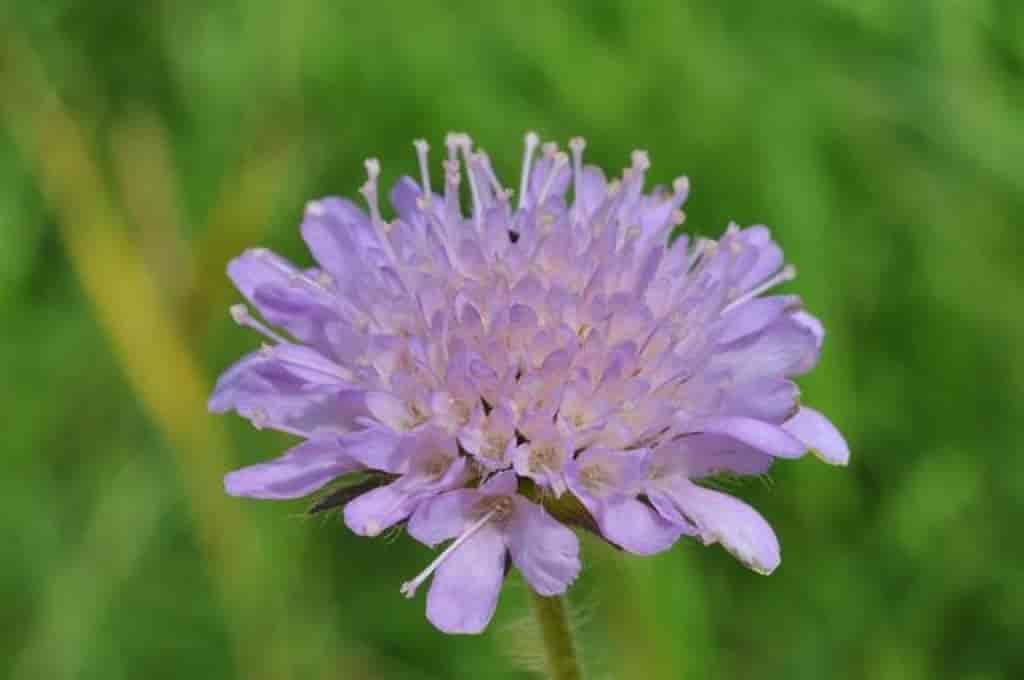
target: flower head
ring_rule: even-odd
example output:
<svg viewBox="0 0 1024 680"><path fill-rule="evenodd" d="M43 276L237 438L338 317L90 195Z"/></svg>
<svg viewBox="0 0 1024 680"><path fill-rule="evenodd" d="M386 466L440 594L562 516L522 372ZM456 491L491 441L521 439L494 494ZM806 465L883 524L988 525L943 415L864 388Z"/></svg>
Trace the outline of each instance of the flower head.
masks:
<svg viewBox="0 0 1024 680"><path fill-rule="evenodd" d="M228 274L263 321L241 304L231 309L237 322L264 335L268 343L224 372L209 403L213 412L235 411L255 424L294 434L303 441L280 458L228 474L224 484L231 495L295 499L339 482L314 508L341 507L350 530L371 537L400 524L429 547L454 539L426 570L401 588L409 597L432 576L426 615L437 627L448 632L479 632L491 619L509 561L541 595L561 594L579 573L578 543L570 523L589 529L624 550L643 555L664 551L683 535L722 545L753 570L768 574L780 563L779 543L767 522L747 504L699 483L714 474L760 475L778 458L797 458L811 448L828 463L845 464L849 454L843 438L820 413L801 405L793 378L810 370L818 359L824 330L793 295L770 295L769 290L795 276L765 226L729 227L718 241L672 237L689 190L687 178L644 192L648 155L637 150L620 178L611 181L595 166L583 165L583 140L572 139L567 153L529 133L516 198L465 134L449 134L441 191L434 192L426 142L416 141L420 179L401 178L389 194L396 216L386 220L379 205L378 161L366 161L368 180L361 189L368 211L345 199L327 198L308 204L301 230L317 266L303 269L264 249L249 250L229 264ZM468 185L469 216L460 208L461 185Z"/></svg>

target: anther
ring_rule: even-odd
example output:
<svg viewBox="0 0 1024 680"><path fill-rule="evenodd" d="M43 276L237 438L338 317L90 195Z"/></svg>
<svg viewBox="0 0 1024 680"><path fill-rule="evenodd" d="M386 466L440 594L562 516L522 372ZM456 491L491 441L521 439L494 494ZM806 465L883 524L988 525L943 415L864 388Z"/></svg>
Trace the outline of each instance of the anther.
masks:
<svg viewBox="0 0 1024 680"><path fill-rule="evenodd" d="M673 189L676 196L682 196L684 201L690 190L690 183L688 177L684 176L676 178L673 182Z"/></svg>
<svg viewBox="0 0 1024 680"><path fill-rule="evenodd" d="M246 327L255 330L264 336L276 343L286 343L287 340L253 317L246 306L240 303L230 306L230 314L235 323L242 327Z"/></svg>
<svg viewBox="0 0 1024 680"><path fill-rule="evenodd" d="M648 170L650 167L649 155L647 151L638 149L632 152L631 157L633 167L642 172Z"/></svg>
<svg viewBox="0 0 1024 680"><path fill-rule="evenodd" d="M258 408L253 410L250 415L250 419L254 427L259 431L269 424L269 417L265 410Z"/></svg>

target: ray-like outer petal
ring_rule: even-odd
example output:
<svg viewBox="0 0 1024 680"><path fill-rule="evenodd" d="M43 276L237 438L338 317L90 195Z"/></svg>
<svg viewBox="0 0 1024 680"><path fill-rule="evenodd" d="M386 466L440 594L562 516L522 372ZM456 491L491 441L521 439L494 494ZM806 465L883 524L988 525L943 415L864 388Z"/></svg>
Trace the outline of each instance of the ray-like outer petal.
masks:
<svg viewBox="0 0 1024 680"><path fill-rule="evenodd" d="M797 458L806 453L807 447L797 438L778 426L751 418L735 416L712 418L703 427L704 433L721 435L732 438L744 444L778 457L789 458Z"/></svg>
<svg viewBox="0 0 1024 680"><path fill-rule="evenodd" d="M659 503L670 503L676 513L684 517L698 529L698 535L705 544L719 543L745 565L760 574L769 574L778 566L781 560L778 540L773 530L760 514L748 505L729 495L701 487L681 477L661 487L663 495Z"/></svg>
<svg viewBox="0 0 1024 680"><path fill-rule="evenodd" d="M386 428L378 427L368 427L364 429L345 434L339 437L348 455L370 469L397 474L405 472L405 458L399 454L399 445L401 441L401 436Z"/></svg>
<svg viewBox="0 0 1024 680"><path fill-rule="evenodd" d="M848 465L850 453L846 441L832 423L821 413L804 405L790 420L783 423L782 428L807 445L815 455L825 462L835 465Z"/></svg>
<svg viewBox="0 0 1024 680"><path fill-rule="evenodd" d="M725 368L730 370L737 384L764 377L788 377L805 373L815 362L820 350L820 342L811 328L795 320L791 314L778 319L760 332L724 347L711 360L712 369Z"/></svg>
<svg viewBox="0 0 1024 680"><path fill-rule="evenodd" d="M489 526L483 528L464 542L436 570L427 597L427 618L442 632L461 634L474 634L482 632L494 615L505 573L506 547L500 530Z"/></svg>
<svg viewBox="0 0 1024 680"><path fill-rule="evenodd" d="M533 589L542 596L553 596L563 593L576 577L580 570L578 539L572 531L554 519L541 507L521 497L515 497L515 510L506 522L505 538L513 562Z"/></svg>
<svg viewBox="0 0 1024 680"><path fill-rule="evenodd" d="M662 517L650 506L635 498L621 497L608 502L598 513L597 520L602 533L607 539L629 552L639 555L653 555L664 551L672 547L684 531L684 527L678 523L668 521Z"/></svg>
<svg viewBox="0 0 1024 680"><path fill-rule="evenodd" d="M754 299L739 305L733 310L722 316L721 327L717 340L721 345L727 345L762 331L784 314L794 303L792 296L773 296Z"/></svg>
<svg viewBox="0 0 1024 680"><path fill-rule="evenodd" d="M350 459L336 440L310 440L298 445L274 460L242 468L226 474L224 481L225 489L229 495L268 499L289 499L307 496L338 477L362 468L356 461Z"/></svg>
<svg viewBox="0 0 1024 680"><path fill-rule="evenodd" d="M239 291L251 302L255 303L254 296L258 289L265 286L287 286L290 282L290 277L301 272L289 261L273 252L264 248L253 248L245 251L240 255L229 262L227 266L227 274Z"/></svg>
<svg viewBox="0 0 1024 680"><path fill-rule="evenodd" d="M377 239L366 215L361 209L349 200L330 197L313 202L307 208L301 227L302 236L314 257L323 268L337 278L344 280L355 272L362 271L366 264L360 260L367 247L375 243Z"/></svg>
<svg viewBox="0 0 1024 680"><path fill-rule="evenodd" d="M286 364L261 352L248 355L227 369L218 380L208 403L211 412L220 413L231 411L250 419L259 427L279 428L288 431L300 430L311 433L317 430L349 431L355 424L355 419L367 413L361 391L351 389L340 381L334 382L330 380L312 383L301 377Z"/></svg>
<svg viewBox="0 0 1024 680"><path fill-rule="evenodd" d="M749 261L749 267L741 278L736 284L737 290L744 292L754 288L781 268L784 260L782 249L771 237L770 230L763 225L754 225L739 231L736 236L743 245L744 249L751 249L753 257Z"/></svg>
<svg viewBox="0 0 1024 680"><path fill-rule="evenodd" d="M807 354L797 366L797 375L806 373L813 369L817 363L824 339L825 333L824 327L820 320L804 310L800 310L793 313L791 317L793 321L808 331L812 336L815 347L815 351Z"/></svg>
<svg viewBox="0 0 1024 680"><path fill-rule="evenodd" d="M744 416L776 424L780 424L792 416L797 410L800 391L794 382L784 378L772 377L762 377L734 387L724 410L731 415Z"/></svg>
<svg viewBox="0 0 1024 680"><path fill-rule="evenodd" d="M730 437L714 435L698 435L684 438L676 449L680 469L688 478L697 479L722 474L729 474L751 476L763 474L770 469L775 458L767 453L746 445Z"/></svg>
<svg viewBox="0 0 1024 680"><path fill-rule="evenodd" d="M399 480L392 483L369 491L351 501L345 506L343 514L345 524L356 534L366 536L375 536L408 517L422 499L408 488L409 484Z"/></svg>

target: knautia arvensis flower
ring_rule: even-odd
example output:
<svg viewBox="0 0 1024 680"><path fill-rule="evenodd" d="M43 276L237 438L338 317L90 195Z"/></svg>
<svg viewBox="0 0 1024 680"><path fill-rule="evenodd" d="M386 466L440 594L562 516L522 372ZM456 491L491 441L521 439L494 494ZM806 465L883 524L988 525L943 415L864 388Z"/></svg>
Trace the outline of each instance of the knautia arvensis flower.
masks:
<svg viewBox="0 0 1024 680"><path fill-rule="evenodd" d="M500 183L486 155L464 133L447 136L442 189L434 193L426 141L416 141L420 179L401 178L389 194L396 216L387 220L378 202L379 162L366 160L368 179L361 189L368 213L346 199L326 198L309 203L300 229L317 266L299 267L265 249L249 250L230 263L227 273L263 321L242 304L231 309L237 322L266 336L266 344L234 365L219 380L209 406L216 412L234 410L258 426L289 432L303 440L280 458L227 474L226 489L233 495L286 500L325 490L314 509L343 506L344 521L355 533L372 537L399 525L429 547L452 541L423 572L400 587L410 598L431 577L426 616L441 630L463 634L482 631L493 615L509 561L541 596L563 593L581 571L575 527L591 530L622 550L644 555L666 550L683 536L721 545L754 571L768 574L781 562L777 537L763 518L745 503L700 482L715 475L761 475L779 458L798 458L811 448L828 463L846 464L849 450L837 430L818 412L800 404L794 378L815 366L823 339L823 328L794 295L768 295L769 290L795 276L765 226L729 227L718 241L669 236L681 222L689 185L685 177L644 193L648 154L636 150L620 178L608 182L600 169L583 163L584 140L572 139L567 153L529 133L517 192ZM469 216L460 207L461 186L468 185Z"/></svg>

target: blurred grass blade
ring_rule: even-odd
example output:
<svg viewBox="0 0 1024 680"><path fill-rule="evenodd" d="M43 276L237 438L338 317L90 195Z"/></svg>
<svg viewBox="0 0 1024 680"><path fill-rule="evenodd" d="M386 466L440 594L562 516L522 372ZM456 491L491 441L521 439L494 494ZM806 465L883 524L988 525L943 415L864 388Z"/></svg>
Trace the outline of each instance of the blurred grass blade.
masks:
<svg viewBox="0 0 1024 680"><path fill-rule="evenodd" d="M196 534L231 623L229 628L235 639L235 659L247 678L270 677L260 655L271 642L270 628L279 617L280 596L269 588L259 602L260 616L252 612L252 581L262 579L267 571L256 533L243 517L239 506L222 493L221 476L228 467L229 440L205 411L207 388L195 361L184 344L182 330L170 316L153 276L126 234L90 152L83 129L41 77L29 52L11 49L17 43L8 40L7 71L2 83L4 90L20 96L3 98L3 114L23 144L22 152L36 169L43 192L57 214L61 237L81 283L127 377L154 422L171 444L194 518Z"/></svg>

